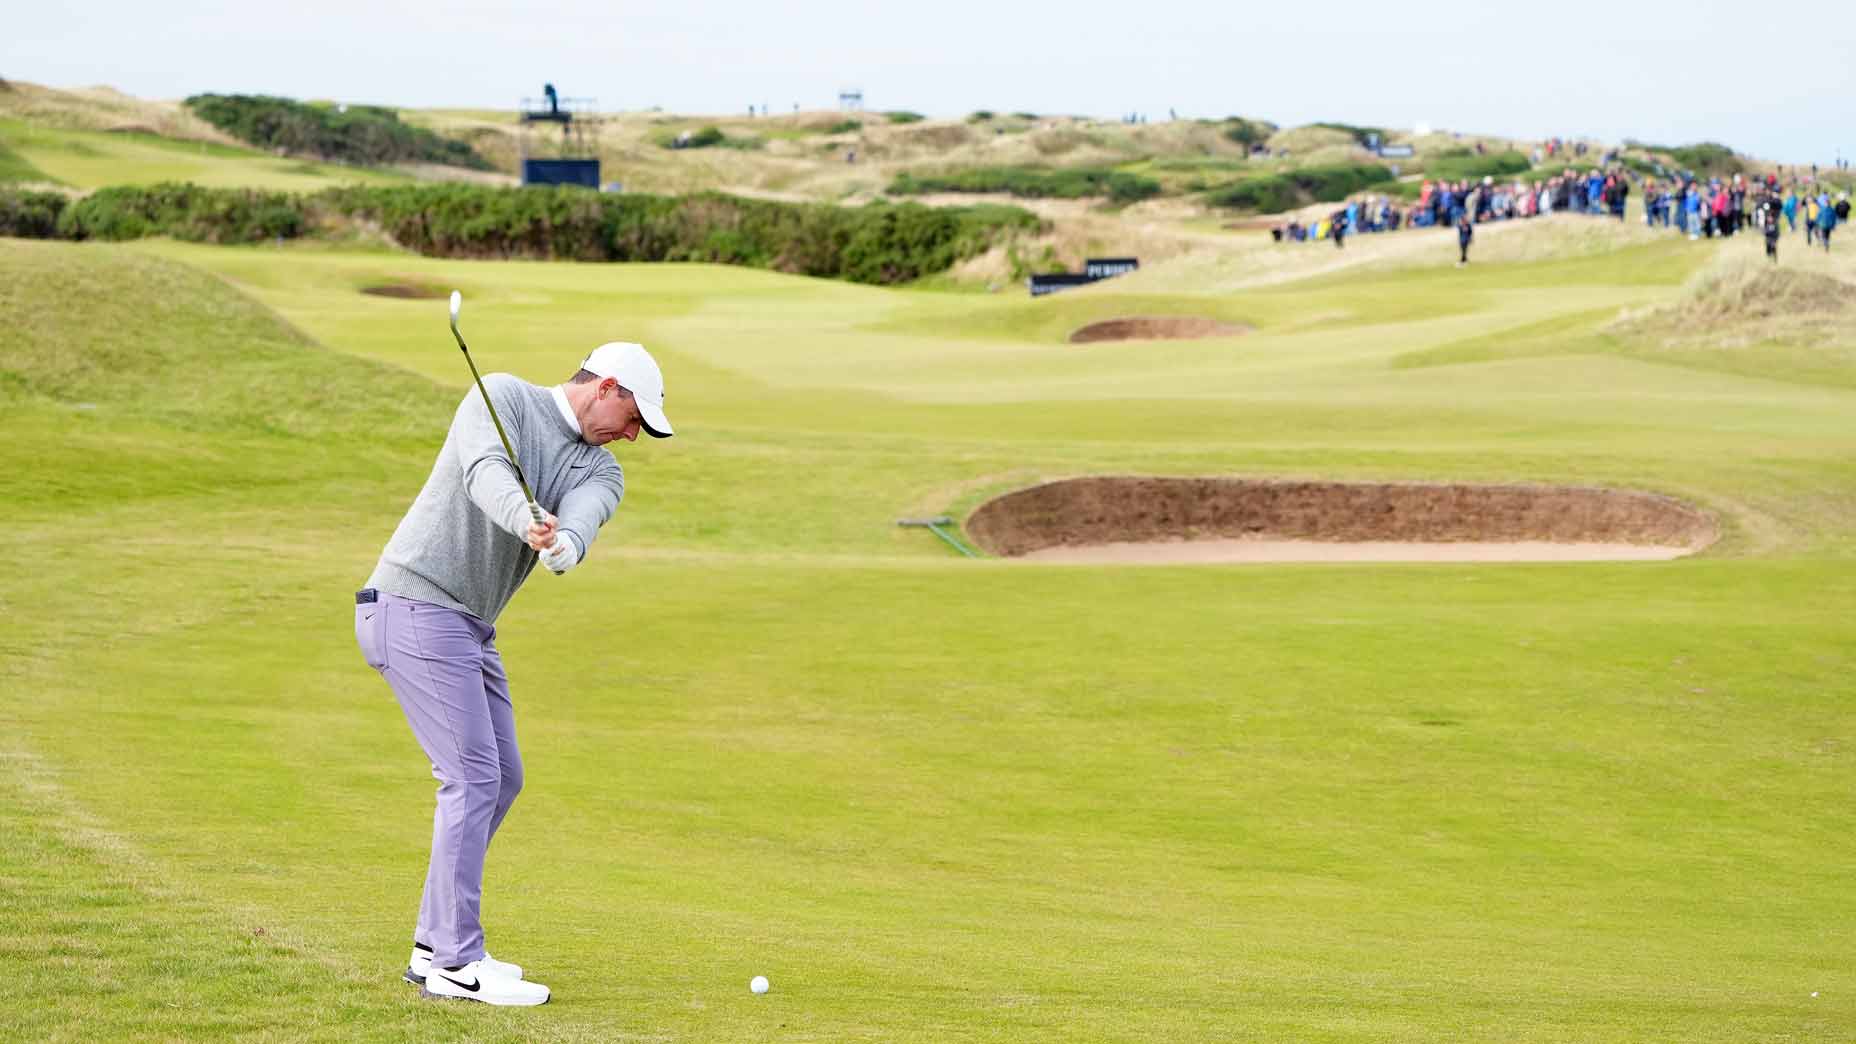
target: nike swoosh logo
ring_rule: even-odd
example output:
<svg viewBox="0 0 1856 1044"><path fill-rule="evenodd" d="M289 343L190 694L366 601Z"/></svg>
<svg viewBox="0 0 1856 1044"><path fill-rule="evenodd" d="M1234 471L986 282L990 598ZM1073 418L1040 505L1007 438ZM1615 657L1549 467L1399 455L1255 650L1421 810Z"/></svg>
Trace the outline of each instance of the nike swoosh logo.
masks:
<svg viewBox="0 0 1856 1044"><path fill-rule="evenodd" d="M476 992L480 989L481 983L480 979L467 984L440 972L439 977L457 986L470 992Z"/></svg>

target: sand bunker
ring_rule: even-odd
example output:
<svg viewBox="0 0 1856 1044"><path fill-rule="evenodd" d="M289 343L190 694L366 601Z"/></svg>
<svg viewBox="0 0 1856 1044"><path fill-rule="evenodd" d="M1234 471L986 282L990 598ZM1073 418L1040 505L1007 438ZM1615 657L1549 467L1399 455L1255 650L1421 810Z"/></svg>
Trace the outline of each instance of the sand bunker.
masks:
<svg viewBox="0 0 1856 1044"><path fill-rule="evenodd" d="M1191 339L1241 335L1249 332L1251 327L1199 317L1129 317L1098 321L1075 330L1069 337L1070 343L1087 343L1128 340Z"/></svg>
<svg viewBox="0 0 1856 1044"><path fill-rule="evenodd" d="M1718 539L1718 528L1709 516L1676 500L1649 493L1574 487L1295 482L1211 478L1093 477L1059 481L1009 493L985 503L967 519L964 529L977 544L995 555L1053 561L1126 562L1351 561L1539 561L1667 559L1694 552Z"/></svg>
<svg viewBox="0 0 1856 1044"><path fill-rule="evenodd" d="M405 283L364 286L361 293L377 296L402 299L440 299L446 296L445 292L434 288Z"/></svg>

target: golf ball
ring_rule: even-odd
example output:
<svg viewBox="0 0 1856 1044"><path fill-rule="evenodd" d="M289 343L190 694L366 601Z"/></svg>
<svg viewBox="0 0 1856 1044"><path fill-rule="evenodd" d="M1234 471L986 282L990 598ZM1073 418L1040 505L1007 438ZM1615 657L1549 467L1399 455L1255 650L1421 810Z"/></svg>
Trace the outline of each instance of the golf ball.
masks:
<svg viewBox="0 0 1856 1044"><path fill-rule="evenodd" d="M763 994L769 991L770 985L769 980L764 976L755 976L750 983L750 990L755 994Z"/></svg>

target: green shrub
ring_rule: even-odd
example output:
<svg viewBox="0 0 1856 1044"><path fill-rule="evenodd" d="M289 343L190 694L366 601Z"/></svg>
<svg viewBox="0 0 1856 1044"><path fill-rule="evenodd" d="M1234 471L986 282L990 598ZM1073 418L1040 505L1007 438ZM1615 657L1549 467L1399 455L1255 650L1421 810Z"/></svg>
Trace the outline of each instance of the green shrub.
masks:
<svg viewBox="0 0 1856 1044"><path fill-rule="evenodd" d="M1642 177L1653 177L1664 176L1659 174L1656 163L1638 156L1624 155L1619 158L1618 164Z"/></svg>
<svg viewBox="0 0 1856 1044"><path fill-rule="evenodd" d="M22 238L52 238L56 236L59 216L68 204L67 198L60 193L17 190L0 188L0 235Z"/></svg>
<svg viewBox="0 0 1856 1044"><path fill-rule="evenodd" d="M1212 190L1204 198L1210 205L1234 209L1249 209L1267 213L1279 212L1309 203L1338 201L1357 191L1394 180L1389 169L1380 164L1341 164L1313 167L1246 178Z"/></svg>
<svg viewBox="0 0 1856 1044"><path fill-rule="evenodd" d="M1224 119L1224 136L1234 143L1248 147L1266 141L1276 130L1275 124L1234 116Z"/></svg>
<svg viewBox="0 0 1856 1044"><path fill-rule="evenodd" d="M1143 176L1102 168L1076 168L1044 169L1008 166L963 169L941 174L915 175L906 172L897 176L886 191L893 195L915 195L937 192L966 193L1003 193L1022 198L1069 198L1106 197L1115 203L1130 203L1158 195L1163 190L1159 182Z"/></svg>
<svg viewBox="0 0 1856 1044"><path fill-rule="evenodd" d="M1464 180L1478 180L1486 176L1499 178L1528 171L1532 167L1528 157L1517 151L1494 152L1478 155L1468 149L1454 149L1426 159L1423 165L1425 175L1430 178L1453 181Z"/></svg>
<svg viewBox="0 0 1856 1044"><path fill-rule="evenodd" d="M1000 236L1015 229L1036 230L1038 218L1016 207L929 208L914 204L849 207L744 199L711 192L677 198L632 194L598 194L567 187L490 188L460 184L331 188L310 199L334 212L376 221L399 242L422 253L439 256L634 261L703 261L768 268L797 274L871 282L900 282L938 271L987 248Z"/></svg>
<svg viewBox="0 0 1856 1044"><path fill-rule="evenodd" d="M849 133L857 133L862 131L863 125L861 121L853 119L846 119L826 128L823 133L829 135L835 135Z"/></svg>
<svg viewBox="0 0 1856 1044"><path fill-rule="evenodd" d="M919 113L908 111L892 111L885 114L887 121L892 124L909 124L923 121L925 117Z"/></svg>
<svg viewBox="0 0 1856 1044"><path fill-rule="evenodd" d="M344 163L374 165L408 162L431 162L487 171L494 168L465 142L445 138L425 129L402 123L394 109L361 105L338 107L304 104L284 97L201 94L186 99L185 105L201 118L237 138L257 146Z"/></svg>
<svg viewBox="0 0 1856 1044"><path fill-rule="evenodd" d="M1670 147L1647 145L1640 146L1648 151L1668 155L1677 171L1691 171L1702 177L1724 177L1746 172L1747 167L1743 160L1728 147L1718 143L1704 142L1686 146Z"/></svg>
<svg viewBox="0 0 1856 1044"><path fill-rule="evenodd" d="M995 113L989 110L977 110L968 117L968 122L984 122L993 120L995 117Z"/></svg>
<svg viewBox="0 0 1856 1044"><path fill-rule="evenodd" d="M764 148L764 139L757 137L729 137L718 127L709 125L692 132L661 133L655 137L659 145L665 148L674 150L719 147L746 150Z"/></svg>
<svg viewBox="0 0 1856 1044"><path fill-rule="evenodd" d="M245 189L212 189L190 184L164 183L151 186L118 186L101 189L65 208L58 218L58 237L70 239L126 240L161 234L182 240L213 243L252 243L280 237L296 238L307 224L302 198L282 193Z"/></svg>
<svg viewBox="0 0 1856 1044"><path fill-rule="evenodd" d="M1016 206L932 208L910 203L849 207L743 199L712 192L682 197L598 193L571 186L490 187L453 182L383 186L342 186L303 196L172 184L104 189L68 207L55 193L0 192L0 233L114 240L160 235L207 242L234 243L311 234L357 220L373 222L400 244L419 253L440 257L599 261L701 261L753 266L806 275L884 283L907 281L942 270L1015 232L1041 229L1038 217Z"/></svg>

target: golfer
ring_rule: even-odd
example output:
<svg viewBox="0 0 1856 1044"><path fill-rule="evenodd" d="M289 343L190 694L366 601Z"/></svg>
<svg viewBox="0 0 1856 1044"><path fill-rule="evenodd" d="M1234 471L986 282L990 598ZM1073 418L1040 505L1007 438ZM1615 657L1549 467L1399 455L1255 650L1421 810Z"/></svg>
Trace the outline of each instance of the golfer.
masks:
<svg viewBox="0 0 1856 1044"><path fill-rule="evenodd" d="M430 859L405 979L421 985L425 996L524 1006L548 1002L548 987L524 979L521 967L490 958L479 917L485 851L523 785L508 679L494 641L497 618L538 561L559 575L584 560L600 527L612 516L624 493L621 467L603 446L616 439L635 440L641 429L658 438L670 437L661 370L641 345L611 342L594 350L567 384L544 389L504 373L482 380L544 515L535 523L490 414L475 387L461 401L429 478L389 541L356 601L356 636L367 663L387 679L439 784Z"/></svg>

